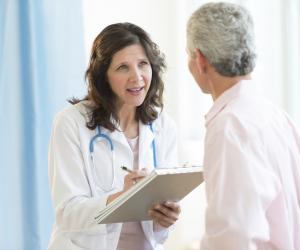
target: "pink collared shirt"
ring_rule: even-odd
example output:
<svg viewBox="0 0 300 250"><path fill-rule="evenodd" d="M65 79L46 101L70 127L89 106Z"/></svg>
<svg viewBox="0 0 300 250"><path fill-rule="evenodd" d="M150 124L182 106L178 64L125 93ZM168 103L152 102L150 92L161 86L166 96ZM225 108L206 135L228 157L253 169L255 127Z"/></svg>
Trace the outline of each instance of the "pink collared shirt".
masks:
<svg viewBox="0 0 300 250"><path fill-rule="evenodd" d="M205 233L201 243L201 250L300 250L300 136L287 114L275 107L253 90L253 81L243 81L233 86L216 99L214 104L206 117L206 129L204 164L204 174L206 186L206 194L207 200Z"/></svg>

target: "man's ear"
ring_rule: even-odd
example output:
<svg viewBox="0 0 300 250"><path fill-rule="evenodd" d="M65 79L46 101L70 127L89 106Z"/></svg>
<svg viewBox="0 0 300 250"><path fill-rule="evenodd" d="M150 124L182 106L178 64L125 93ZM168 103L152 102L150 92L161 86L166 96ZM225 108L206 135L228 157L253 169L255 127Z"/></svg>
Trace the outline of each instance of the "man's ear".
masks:
<svg viewBox="0 0 300 250"><path fill-rule="evenodd" d="M198 49L195 50L196 60L196 64L198 69L200 73L206 73L207 67L207 60L200 50Z"/></svg>

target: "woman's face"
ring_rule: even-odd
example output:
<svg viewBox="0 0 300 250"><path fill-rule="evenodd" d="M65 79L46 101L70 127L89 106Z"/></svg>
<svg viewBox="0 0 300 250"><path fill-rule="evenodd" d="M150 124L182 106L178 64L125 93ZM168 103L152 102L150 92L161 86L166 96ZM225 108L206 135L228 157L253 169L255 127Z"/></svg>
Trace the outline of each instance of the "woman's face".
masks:
<svg viewBox="0 0 300 250"><path fill-rule="evenodd" d="M139 44L135 44L126 47L120 50L113 55L112 60L107 72L108 81L110 85L112 90L118 98L118 105L122 106L127 105L132 107L136 107L140 106L143 102L150 87L152 76L152 69L149 61L146 55L143 47Z"/></svg>

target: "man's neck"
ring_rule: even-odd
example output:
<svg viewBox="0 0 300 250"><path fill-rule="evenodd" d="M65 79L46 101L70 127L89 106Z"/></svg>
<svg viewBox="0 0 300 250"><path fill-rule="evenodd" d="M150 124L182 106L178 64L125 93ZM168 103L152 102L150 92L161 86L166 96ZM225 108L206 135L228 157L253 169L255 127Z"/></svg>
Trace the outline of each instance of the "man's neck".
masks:
<svg viewBox="0 0 300 250"><path fill-rule="evenodd" d="M210 87L211 91L210 93L214 101L223 93L228 89L243 80L247 80L251 79L251 75L250 74L242 76L231 77L223 76L222 76L215 71L211 73L210 80Z"/></svg>

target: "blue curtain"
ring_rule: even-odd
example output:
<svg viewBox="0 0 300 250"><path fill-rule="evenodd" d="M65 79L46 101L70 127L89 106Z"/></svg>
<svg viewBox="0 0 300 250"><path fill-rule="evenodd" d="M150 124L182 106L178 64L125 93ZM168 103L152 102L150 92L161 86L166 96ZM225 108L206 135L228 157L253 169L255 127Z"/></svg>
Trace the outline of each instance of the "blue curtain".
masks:
<svg viewBox="0 0 300 250"><path fill-rule="evenodd" d="M66 99L73 96L82 97L85 93L84 73L85 65L84 45L81 1L77 0L0 0L0 132L0 250L26 250L47 249L49 238L54 217L53 209L51 204L47 168L47 158L48 144L53 116L60 109L67 105Z"/></svg>

